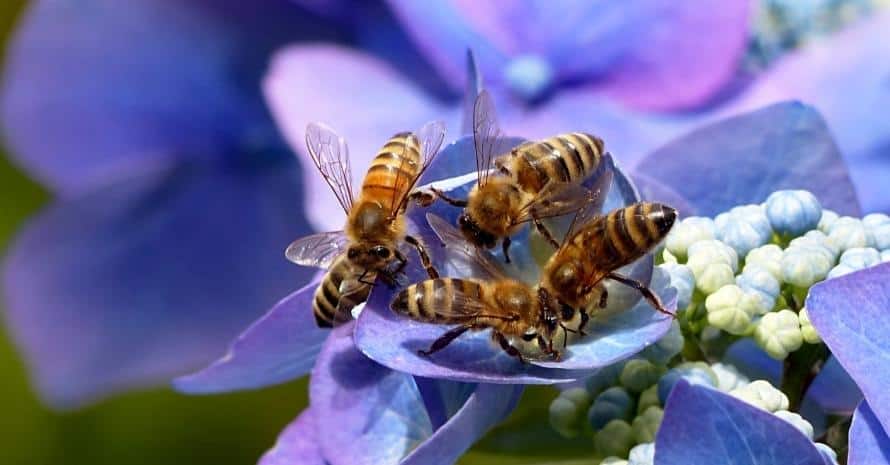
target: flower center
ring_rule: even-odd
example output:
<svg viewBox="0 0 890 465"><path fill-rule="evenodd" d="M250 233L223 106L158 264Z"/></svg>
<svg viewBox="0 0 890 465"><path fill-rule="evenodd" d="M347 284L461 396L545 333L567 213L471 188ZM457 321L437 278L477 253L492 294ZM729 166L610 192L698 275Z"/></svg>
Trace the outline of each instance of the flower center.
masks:
<svg viewBox="0 0 890 465"><path fill-rule="evenodd" d="M531 55L523 55L515 58L508 64L505 73L505 78L509 88L525 100L530 101L536 100L543 96L552 86L554 77L553 70L549 63L539 56Z"/></svg>

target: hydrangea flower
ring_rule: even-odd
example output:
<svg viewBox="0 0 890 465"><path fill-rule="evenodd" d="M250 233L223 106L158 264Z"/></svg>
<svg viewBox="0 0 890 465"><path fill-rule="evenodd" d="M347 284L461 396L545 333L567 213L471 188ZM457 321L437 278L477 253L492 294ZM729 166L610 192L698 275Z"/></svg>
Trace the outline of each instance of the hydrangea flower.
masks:
<svg viewBox="0 0 890 465"><path fill-rule="evenodd" d="M90 0L85 2L31 1L11 44L4 68L2 111L4 138L16 163L56 195L55 201L27 223L11 246L2 265L7 326L27 362L38 393L52 406L73 408L116 391L160 383L210 361L237 332L288 291L306 282L312 275L281 260L282 245L311 230L303 211L304 193L300 181L301 172L267 112L258 87L269 54L281 44L311 38L336 40L340 29L283 0L267 1L261 9L233 1L199 1L182 2Z"/></svg>

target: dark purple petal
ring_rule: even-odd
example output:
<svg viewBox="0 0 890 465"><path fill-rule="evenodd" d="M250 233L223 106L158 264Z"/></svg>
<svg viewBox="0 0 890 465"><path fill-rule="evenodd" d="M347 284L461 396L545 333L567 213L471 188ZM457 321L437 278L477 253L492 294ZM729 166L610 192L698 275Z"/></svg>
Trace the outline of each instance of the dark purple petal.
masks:
<svg viewBox="0 0 890 465"><path fill-rule="evenodd" d="M259 388L284 382L297 378L309 372L314 364L315 359L330 331L317 327L311 308L312 300L320 280L314 280L306 286L284 298L266 314L256 321L233 342L226 354L201 371L175 379L174 384L179 391L191 393L210 393Z"/></svg>
<svg viewBox="0 0 890 465"><path fill-rule="evenodd" d="M7 326L29 364L42 397L55 406L71 407L115 391L162 382L202 365L223 353L230 340L281 296L306 282L314 271L290 265L282 256L283 247L293 239L310 231L300 210L302 196L294 161L253 160L225 166L188 164L127 179L55 204L30 221L13 244L3 266L3 285L8 305Z"/></svg>
<svg viewBox="0 0 890 465"><path fill-rule="evenodd" d="M461 111L457 107L447 110L417 88L396 69L377 59L353 50L330 45L288 47L276 55L263 84L265 95L278 125L303 166L309 218L318 229L329 230L342 228L345 219L330 189L309 158L305 146L305 128L310 121L321 121L335 129L349 144L355 187L359 185L372 159L390 136L399 132L416 130L428 121L437 120L445 121L449 130L445 143L454 139L458 133ZM474 167L472 159L467 159L467 173Z"/></svg>
<svg viewBox="0 0 890 465"><path fill-rule="evenodd" d="M512 411L522 390L519 386L478 385L467 398L462 387L456 386L458 394L454 397L447 395L441 399L446 403L459 398L467 399L456 412L452 404L444 411L453 415L435 433L417 385L410 375L390 370L365 357L352 343L353 322L335 328L323 348L313 372L310 384L311 410L325 414L316 418L317 437L325 458L333 465L390 464L451 464L482 434Z"/></svg>
<svg viewBox="0 0 890 465"><path fill-rule="evenodd" d="M636 172L664 181L693 205L697 214L712 216L739 204L763 202L771 192L781 189L806 189L814 193L825 207L847 215L858 215L860 210L854 187L830 131L817 111L800 103L786 102L707 125L669 143L643 159L636 167Z"/></svg>
<svg viewBox="0 0 890 465"><path fill-rule="evenodd" d="M280 44L313 35L320 40L335 31L286 0L269 0L256 9L241 2L202 0L187 2L92 0L82 2L46 1L32 2L13 41L5 68L2 113L6 139L21 166L52 188L66 194L131 173L156 168L177 159L221 158L232 151L262 149L282 144L260 98L258 83L270 51Z"/></svg>
<svg viewBox="0 0 890 465"><path fill-rule="evenodd" d="M886 110L890 104L890 88L887 84L890 73L890 32L890 13L877 11L873 16L823 40L813 41L772 66L733 107L738 111L758 108L779 100L797 99L812 105L824 116L846 160L864 211L890 211L890 197L887 193L886 181L890 176L890 126L887 121Z"/></svg>
<svg viewBox="0 0 890 465"><path fill-rule="evenodd" d="M806 394L807 398L813 401L826 411L835 414L849 414L853 412L862 400L863 396L861 391L857 386L855 382L844 369L835 357L830 357L823 366L821 370L812 383Z"/></svg>
<svg viewBox="0 0 890 465"><path fill-rule="evenodd" d="M810 465L826 463L812 442L791 424L767 412L728 395L708 387L694 385L681 381L673 390L667 401L663 420L656 436L655 464L664 465L717 464L773 465L777 464L798 465Z"/></svg>
<svg viewBox="0 0 890 465"><path fill-rule="evenodd" d="M274 447L266 452L257 465L325 465L326 461L322 457L316 434L315 419L314 412L308 408L301 413L297 419L288 425L278 438Z"/></svg>
<svg viewBox="0 0 890 465"><path fill-rule="evenodd" d="M887 310L890 306L890 262L819 283L811 287L806 304L812 322L825 343L846 371L856 382L885 430L890 431L890 380L890 321L887 317Z"/></svg>
<svg viewBox="0 0 890 465"><path fill-rule="evenodd" d="M743 374L751 380L755 380L760 379L769 381L774 385L779 385L782 373L782 363L772 358L750 338L743 338L731 344L723 357L723 361L734 366Z"/></svg>
<svg viewBox="0 0 890 465"><path fill-rule="evenodd" d="M847 465L877 465L890 463L890 438L867 402L863 401L855 411L849 433L849 452Z"/></svg>

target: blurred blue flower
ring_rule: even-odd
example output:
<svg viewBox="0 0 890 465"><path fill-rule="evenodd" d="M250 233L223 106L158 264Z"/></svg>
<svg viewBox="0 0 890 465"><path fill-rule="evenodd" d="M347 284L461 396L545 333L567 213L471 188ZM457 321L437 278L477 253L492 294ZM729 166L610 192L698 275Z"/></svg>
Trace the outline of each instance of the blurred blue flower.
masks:
<svg viewBox="0 0 890 465"><path fill-rule="evenodd" d="M283 261L282 250L290 240L311 231L303 212L304 196L300 168L277 132L260 95L259 82L271 51L285 43L307 38L338 40L338 28L283 0L264 1L262 8L235 1L44 1L32 1L10 46L2 91L2 118L5 138L17 163L57 195L57 200L27 224L12 245L2 266L8 328L27 361L41 396L54 407L74 407L119 390L159 383L203 364L222 351L237 331L288 291L306 282L311 274Z"/></svg>

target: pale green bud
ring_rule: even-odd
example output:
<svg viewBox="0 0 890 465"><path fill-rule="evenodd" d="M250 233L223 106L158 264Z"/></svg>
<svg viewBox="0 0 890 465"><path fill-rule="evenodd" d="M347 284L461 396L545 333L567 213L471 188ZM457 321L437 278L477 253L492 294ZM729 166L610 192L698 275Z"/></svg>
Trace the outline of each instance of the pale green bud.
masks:
<svg viewBox="0 0 890 465"><path fill-rule="evenodd" d="M594 435L594 444L598 452L604 456L613 456L620 457L627 456L630 449L634 444L633 433L630 425L627 421L616 419L607 424Z"/></svg>
<svg viewBox="0 0 890 465"><path fill-rule="evenodd" d="M666 368L657 366L645 359L632 359L627 362L619 378L622 385L630 392L635 393L639 393L656 383L660 377L666 370Z"/></svg>
<svg viewBox="0 0 890 465"><path fill-rule="evenodd" d="M774 276L777 280L782 281L781 262L783 254L782 250L778 245L772 244L768 244L751 250L746 257L745 269L755 266L764 269Z"/></svg>
<svg viewBox="0 0 890 465"><path fill-rule="evenodd" d="M632 426L634 437L637 443L653 442L656 434L663 418L663 411L660 407L652 406L647 409L640 415L633 419Z"/></svg>
<svg viewBox="0 0 890 465"><path fill-rule="evenodd" d="M738 256L735 250L722 242L717 240L705 240L694 243L689 247L687 265L693 272L696 278L698 278L706 266L715 263L723 263L729 265L734 274L738 269Z"/></svg>
<svg viewBox="0 0 890 465"><path fill-rule="evenodd" d="M600 463L600 465L629 465L628 461L624 459L617 457L611 456L604 459Z"/></svg>
<svg viewBox="0 0 890 465"><path fill-rule="evenodd" d="M834 264L829 251L825 248L814 246L796 246L786 249L782 259L782 265L783 281L802 288L808 288L813 284L824 279Z"/></svg>
<svg viewBox="0 0 890 465"><path fill-rule="evenodd" d="M785 410L779 410L774 412L774 415L784 420L802 432L808 439L812 440L814 436L814 429L812 425L799 414Z"/></svg>
<svg viewBox="0 0 890 465"><path fill-rule="evenodd" d="M727 284L705 299L705 307L708 313L708 324L733 334L742 335L748 331L753 316L761 313L761 299L756 295L745 291L735 284Z"/></svg>
<svg viewBox="0 0 890 465"><path fill-rule="evenodd" d="M710 218L698 217L688 217L675 224L665 239L665 250L677 258L682 261L686 259L688 248L693 244L699 241L716 238L716 227Z"/></svg>
<svg viewBox="0 0 890 465"><path fill-rule="evenodd" d="M761 318L754 331L754 341L772 357L779 360L786 358L789 353L799 349L803 341L798 315L793 311L785 309L778 312L768 313Z"/></svg>
<svg viewBox="0 0 890 465"><path fill-rule="evenodd" d="M721 391L728 392L740 387L747 385L750 382L749 379L739 372L733 365L720 363L719 362L711 365L711 369L716 375L718 382L717 386Z"/></svg>
<svg viewBox="0 0 890 465"><path fill-rule="evenodd" d="M649 387L641 393L638 400L637 411L638 415L646 411L650 407L660 407L661 405L658 392L658 385L656 384Z"/></svg>
<svg viewBox="0 0 890 465"><path fill-rule="evenodd" d="M696 287L703 293L707 295L715 292L723 286L734 283L735 279L733 271L728 264L720 263L713 263L706 266L701 273L696 279Z"/></svg>
<svg viewBox="0 0 890 465"><path fill-rule="evenodd" d="M811 344L816 344L822 342L821 338L816 330L812 325L806 308L802 308L798 314L798 317L802 336L804 341Z"/></svg>

